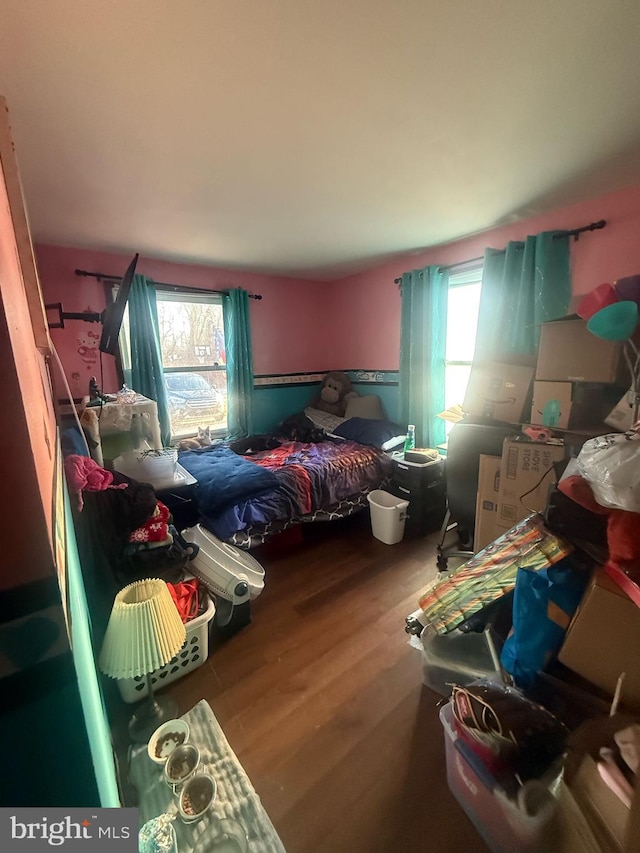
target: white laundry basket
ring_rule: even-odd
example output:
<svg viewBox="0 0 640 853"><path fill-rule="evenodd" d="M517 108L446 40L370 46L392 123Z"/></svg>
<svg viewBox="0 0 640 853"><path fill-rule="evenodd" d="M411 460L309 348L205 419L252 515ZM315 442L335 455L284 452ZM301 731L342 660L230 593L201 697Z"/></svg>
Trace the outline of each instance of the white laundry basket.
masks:
<svg viewBox="0 0 640 853"><path fill-rule="evenodd" d="M214 602L210 597L205 612L185 623L186 633L186 639L180 651L164 666L155 671L151 677L153 690L158 689L190 672L203 664L208 656L208 634L209 624L214 617L216 610ZM129 679L118 679L117 684L122 700L127 703L133 703L148 696L148 689L146 676L140 676Z"/></svg>
<svg viewBox="0 0 640 853"><path fill-rule="evenodd" d="M373 536L384 543L391 545L400 542L403 537L409 501L394 496L383 490L378 489L371 492L367 496L370 507L372 530Z"/></svg>

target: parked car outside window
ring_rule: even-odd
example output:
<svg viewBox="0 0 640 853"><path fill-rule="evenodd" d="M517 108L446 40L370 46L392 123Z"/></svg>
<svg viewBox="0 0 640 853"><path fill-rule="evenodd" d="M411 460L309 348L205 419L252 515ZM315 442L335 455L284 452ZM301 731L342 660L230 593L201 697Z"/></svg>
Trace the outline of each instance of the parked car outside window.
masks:
<svg viewBox="0 0 640 853"><path fill-rule="evenodd" d="M187 372L174 372L165 374L165 384L167 392L169 411L174 433L181 432L188 426L198 426L205 427L219 421L224 414L224 398L220 391L208 383L204 377L197 373Z"/></svg>

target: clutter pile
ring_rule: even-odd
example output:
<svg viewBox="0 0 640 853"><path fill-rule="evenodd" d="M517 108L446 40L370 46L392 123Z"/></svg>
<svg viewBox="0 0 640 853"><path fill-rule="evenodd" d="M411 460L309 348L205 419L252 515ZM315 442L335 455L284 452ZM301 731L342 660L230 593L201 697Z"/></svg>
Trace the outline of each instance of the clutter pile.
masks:
<svg viewBox="0 0 640 853"><path fill-rule="evenodd" d="M231 635L251 621L249 598L258 597L264 585L264 569L252 558L221 542L211 535L207 538L190 536L195 530L177 530L171 510L157 498L155 488L148 482L142 482L117 469L113 471L102 468L93 459L78 453L68 453L65 458L65 472L70 493L76 498L74 510L77 539L82 558L88 595L91 600L96 638L100 637L106 627L113 599L122 586L146 578L160 578L166 582L193 645L189 647L194 654L181 660L179 668L173 663L163 675L163 684L205 662L209 635ZM137 701L145 687L145 679L118 682L124 701ZM215 576L225 579L216 583L201 568L204 561L213 568ZM197 566L194 561L202 547L202 553Z"/></svg>
<svg viewBox="0 0 640 853"><path fill-rule="evenodd" d="M471 437L463 448L478 470L463 469L470 480L478 474L473 556L460 566L441 575L419 598L419 609L407 618L407 630L421 652L424 684L448 699L439 712L445 735L448 785L493 852L626 853L640 849L640 669L637 662L640 634L640 316L640 275L602 286L582 299L577 314L542 324L536 367L494 363L473 365L464 403L451 431L450 447L459 450L463 434ZM479 450L481 429L510 427L494 451ZM451 452L449 472L463 470ZM453 526L469 527L452 512ZM446 555L444 532L438 551Z"/></svg>

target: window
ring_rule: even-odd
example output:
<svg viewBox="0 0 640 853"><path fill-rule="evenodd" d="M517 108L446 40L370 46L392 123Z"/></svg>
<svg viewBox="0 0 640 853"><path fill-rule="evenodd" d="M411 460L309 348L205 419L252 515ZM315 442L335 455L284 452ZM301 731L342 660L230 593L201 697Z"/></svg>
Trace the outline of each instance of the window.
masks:
<svg viewBox="0 0 640 853"><path fill-rule="evenodd" d="M213 432L227 432L227 399L226 360L222 301L221 297L209 294L197 295L157 291L157 303L160 341L172 432L177 437L194 434L198 427L210 427Z"/></svg>
<svg viewBox="0 0 640 853"><path fill-rule="evenodd" d="M222 297L208 293L196 294L157 290L157 306L160 342L172 435L177 438L194 435L199 427L210 427L211 431L223 434L227 429L227 379ZM125 381L130 384L130 352L129 319L126 311L121 334L121 349Z"/></svg>
<svg viewBox="0 0 640 853"><path fill-rule="evenodd" d="M446 339L445 372L445 409L457 404L462 405L470 374L475 345L481 287L482 265L460 272L450 274L449 283ZM453 425L447 420L446 425L447 435Z"/></svg>

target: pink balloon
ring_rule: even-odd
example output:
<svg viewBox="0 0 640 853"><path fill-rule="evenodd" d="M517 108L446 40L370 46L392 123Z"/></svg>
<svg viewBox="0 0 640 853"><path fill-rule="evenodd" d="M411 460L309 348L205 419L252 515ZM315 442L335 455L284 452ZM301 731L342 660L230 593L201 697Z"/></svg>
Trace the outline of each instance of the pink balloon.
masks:
<svg viewBox="0 0 640 853"><path fill-rule="evenodd" d="M585 320L589 320L593 315L603 308L620 301L621 298L612 284L608 283L602 283L583 298L576 309L576 313Z"/></svg>

